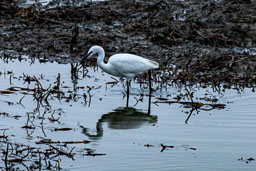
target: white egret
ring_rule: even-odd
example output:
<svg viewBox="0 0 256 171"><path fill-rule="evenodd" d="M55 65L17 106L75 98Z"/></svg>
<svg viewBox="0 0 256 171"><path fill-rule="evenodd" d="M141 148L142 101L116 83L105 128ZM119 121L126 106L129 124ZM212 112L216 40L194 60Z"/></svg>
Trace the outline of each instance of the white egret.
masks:
<svg viewBox="0 0 256 171"><path fill-rule="evenodd" d="M116 54L110 57L107 63L104 63L104 61L105 53L103 48L99 46L92 46L89 50L86 57L89 57L95 55L97 56L97 64L102 70L111 75L119 77L125 77L127 80L127 96L129 96L129 87L130 81L138 75L140 75L149 71L152 69L155 69L159 67L159 64L156 62L136 55L125 53ZM150 90L151 92L151 88L150 86ZM151 78L150 74L149 77ZM150 85L151 87L151 82Z"/></svg>

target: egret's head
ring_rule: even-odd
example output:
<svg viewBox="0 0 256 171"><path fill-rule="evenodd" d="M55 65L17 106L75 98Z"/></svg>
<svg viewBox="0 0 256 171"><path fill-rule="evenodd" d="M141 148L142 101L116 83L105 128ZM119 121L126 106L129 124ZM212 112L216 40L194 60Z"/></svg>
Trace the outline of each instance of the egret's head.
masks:
<svg viewBox="0 0 256 171"><path fill-rule="evenodd" d="M102 47L98 46L92 46L89 50L86 56L86 58L88 58L95 55L97 56L103 51Z"/></svg>

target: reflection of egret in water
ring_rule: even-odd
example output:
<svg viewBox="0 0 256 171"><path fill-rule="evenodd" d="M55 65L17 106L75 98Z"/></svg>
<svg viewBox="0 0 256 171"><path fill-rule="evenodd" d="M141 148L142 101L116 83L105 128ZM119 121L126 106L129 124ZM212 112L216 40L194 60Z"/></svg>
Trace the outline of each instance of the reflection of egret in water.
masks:
<svg viewBox="0 0 256 171"><path fill-rule="evenodd" d="M140 110L131 107L127 107L125 108L118 108L113 111L103 115L102 116L98 121L96 125L96 134L92 135L89 130L88 128L85 128L81 126L83 129L83 133L91 139L97 140L103 136L103 129L102 127L103 123L107 123L109 128L114 129L134 129L139 128L144 125L157 122L157 116L153 115L148 115L148 113L143 112Z"/></svg>

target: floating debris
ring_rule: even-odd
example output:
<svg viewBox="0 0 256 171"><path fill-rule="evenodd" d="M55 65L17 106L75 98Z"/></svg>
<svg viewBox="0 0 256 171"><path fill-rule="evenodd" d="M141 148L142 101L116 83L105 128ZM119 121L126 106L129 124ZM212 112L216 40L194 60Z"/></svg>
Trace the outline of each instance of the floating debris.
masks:
<svg viewBox="0 0 256 171"><path fill-rule="evenodd" d="M190 150L197 150L197 149L193 147L189 147Z"/></svg>
<svg viewBox="0 0 256 171"><path fill-rule="evenodd" d="M87 140L77 141L53 141L50 139L45 139L41 140L35 143L38 144L86 144L92 142Z"/></svg>
<svg viewBox="0 0 256 171"><path fill-rule="evenodd" d="M83 155L95 157L96 156L103 156L107 154L101 153L95 153L95 150L94 150L87 148L85 149L86 153L86 154Z"/></svg>
<svg viewBox="0 0 256 171"><path fill-rule="evenodd" d="M248 163L253 161L256 160L252 157L245 159L242 157L239 159L238 160L238 161L242 161L248 164Z"/></svg>
<svg viewBox="0 0 256 171"><path fill-rule="evenodd" d="M161 152L162 152L168 148L172 148L176 147L172 145L168 145L160 144L162 148Z"/></svg>
<svg viewBox="0 0 256 171"><path fill-rule="evenodd" d="M145 144L144 146L149 148L150 147L154 147L154 145L149 144Z"/></svg>
<svg viewBox="0 0 256 171"><path fill-rule="evenodd" d="M54 128L54 131L68 131L72 130L72 128Z"/></svg>
<svg viewBox="0 0 256 171"><path fill-rule="evenodd" d="M15 91L7 90L0 90L0 95L3 94L10 94L15 93Z"/></svg>

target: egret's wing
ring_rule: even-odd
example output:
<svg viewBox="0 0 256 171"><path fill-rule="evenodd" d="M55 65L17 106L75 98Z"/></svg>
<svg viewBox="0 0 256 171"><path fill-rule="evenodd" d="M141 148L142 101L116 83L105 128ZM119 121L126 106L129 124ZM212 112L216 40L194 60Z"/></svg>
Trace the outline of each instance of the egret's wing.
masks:
<svg viewBox="0 0 256 171"><path fill-rule="evenodd" d="M127 54L115 54L117 55L113 55L109 60L109 64L112 65L113 69L115 69L118 73L122 73L141 74L149 70L154 68L158 68L158 63L154 61L149 60L138 56L137 55Z"/></svg>

